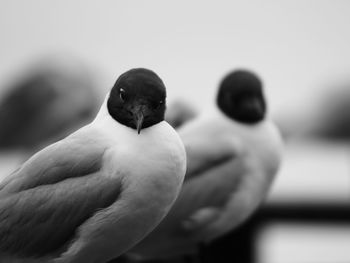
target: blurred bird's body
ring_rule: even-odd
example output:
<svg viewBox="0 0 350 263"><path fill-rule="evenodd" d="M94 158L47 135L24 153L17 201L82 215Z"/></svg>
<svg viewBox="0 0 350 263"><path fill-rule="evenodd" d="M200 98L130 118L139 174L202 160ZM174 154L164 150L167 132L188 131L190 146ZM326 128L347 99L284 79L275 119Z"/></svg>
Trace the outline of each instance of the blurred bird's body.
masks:
<svg viewBox="0 0 350 263"><path fill-rule="evenodd" d="M103 99L99 97L94 85L92 74L82 66L75 63L67 61L53 60L55 61L42 61L39 66L31 65L31 71L23 76L17 77L15 82L10 86L0 99L0 151L16 150L28 152L31 155L46 146L68 135L79 128L91 122L94 118Z"/></svg>
<svg viewBox="0 0 350 263"><path fill-rule="evenodd" d="M0 89L6 91L0 95L0 181L27 159L36 152L49 145L65 137L93 120L103 99L98 94L95 89L93 74L77 61L61 56L60 59L46 60L42 61L38 64L31 65L23 74L17 74L12 85Z"/></svg>
<svg viewBox="0 0 350 263"><path fill-rule="evenodd" d="M158 86L161 81L155 74L143 69L136 69L123 74L107 97L94 121L61 141L51 145L36 154L5 180L0 186L0 262L99 263L103 263L122 254L139 241L156 226L169 210L179 192L185 171L185 154L183 146L177 134L162 118L163 108L149 108L149 103L155 102L145 95L153 92L151 86ZM117 119L121 117L121 110L135 106L136 111L131 110L128 119L138 123L137 130L128 123L120 123ZM122 100L121 90L126 93L130 92L130 100ZM154 119L154 124L146 128L147 123ZM143 86L140 91L134 87L139 85ZM165 93L161 87L162 101ZM131 86L125 89L124 84ZM144 82L149 83L143 88Z"/></svg>
<svg viewBox="0 0 350 263"><path fill-rule="evenodd" d="M178 130L180 136L184 143L187 155L187 171L184 185L177 200L169 213L157 228L133 249L131 255L145 259L164 258L189 254L196 252L199 244L207 243L231 231L249 217L264 199L280 164L281 156L281 141L279 133L274 124L263 116L253 123L248 123L236 120L226 114L215 106L213 110L206 112L184 124Z"/></svg>

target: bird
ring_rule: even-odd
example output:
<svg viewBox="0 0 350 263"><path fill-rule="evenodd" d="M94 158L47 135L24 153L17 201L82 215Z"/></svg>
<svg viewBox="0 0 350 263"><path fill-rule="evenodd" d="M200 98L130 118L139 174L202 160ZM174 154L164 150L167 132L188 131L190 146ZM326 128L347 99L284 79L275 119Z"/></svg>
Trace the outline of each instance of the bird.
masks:
<svg viewBox="0 0 350 263"><path fill-rule="evenodd" d="M211 242L228 233L244 222L255 211L265 198L281 163L283 148L283 143L278 129L273 122L266 117L267 103L264 95L262 82L258 76L250 70L238 69L227 74L220 83L214 107L183 124L177 130L185 146L187 157L187 169L184 183L181 191L174 205L163 221L144 239L127 253L130 259L135 261L162 260L181 257L198 253L200 247Z"/></svg>
<svg viewBox="0 0 350 263"><path fill-rule="evenodd" d="M124 253L148 234L164 217L174 202L180 190L186 170L186 153L182 142L176 131L164 120L166 104L166 88L159 76L151 70L143 68L134 68L121 74L106 97L95 119L90 123L63 139L48 146L34 155L0 183L0 262L17 263L103 263Z"/></svg>
<svg viewBox="0 0 350 263"><path fill-rule="evenodd" d="M15 80L6 87L6 91L0 99L0 143L0 150L9 150L24 151L31 155L48 145L68 135L77 129L87 124L93 120L103 99L98 96L92 75L86 68L77 61L67 58L62 61L58 59L44 59L36 63L32 63L30 69L28 69L20 76L16 76Z"/></svg>
<svg viewBox="0 0 350 263"><path fill-rule="evenodd" d="M0 181L36 152L53 143L65 137L74 131L91 122L96 115L103 100L102 96L97 92L93 74L81 61L63 55L59 58L51 57L43 58L36 62L32 63L19 74L15 75L10 83L1 87L0 108Z"/></svg>

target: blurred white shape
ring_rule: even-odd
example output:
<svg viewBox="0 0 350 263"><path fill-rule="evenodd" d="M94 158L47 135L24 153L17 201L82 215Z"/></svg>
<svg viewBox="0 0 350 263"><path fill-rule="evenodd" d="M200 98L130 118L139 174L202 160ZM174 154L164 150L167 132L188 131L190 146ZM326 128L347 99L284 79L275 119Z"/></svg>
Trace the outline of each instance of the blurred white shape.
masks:
<svg viewBox="0 0 350 263"><path fill-rule="evenodd" d="M270 225L264 228L259 234L257 242L257 263L319 263L350 262L350 255L349 251L350 245L350 225L346 226L335 226L324 224L315 225L309 224L281 224Z"/></svg>
<svg viewBox="0 0 350 263"><path fill-rule="evenodd" d="M317 140L310 141L306 140L304 141L292 141L287 145L283 164L271 190L268 200L271 203L322 203L337 202L348 203L350 199L350 162L349 145L342 143L333 143Z"/></svg>

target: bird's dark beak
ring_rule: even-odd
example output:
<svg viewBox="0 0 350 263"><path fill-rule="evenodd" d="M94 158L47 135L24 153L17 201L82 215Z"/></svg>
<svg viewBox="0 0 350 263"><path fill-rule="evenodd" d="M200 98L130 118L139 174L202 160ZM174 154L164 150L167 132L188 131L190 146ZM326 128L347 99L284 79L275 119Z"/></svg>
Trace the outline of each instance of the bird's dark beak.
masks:
<svg viewBox="0 0 350 263"><path fill-rule="evenodd" d="M133 112L135 124L138 134L140 134L144 120L144 118L147 113L147 107L143 105L139 105L134 107Z"/></svg>
<svg viewBox="0 0 350 263"><path fill-rule="evenodd" d="M253 119L256 121L261 120L264 118L265 114L265 108L264 104L261 100L257 99L253 98L255 99L250 99L245 101L241 104L241 108L245 114L245 115L253 120Z"/></svg>
<svg viewBox="0 0 350 263"><path fill-rule="evenodd" d="M263 106L261 102L260 100L259 102L259 100L255 98L245 102L245 107L250 110L252 111L259 112L257 113L262 114L263 110Z"/></svg>
<svg viewBox="0 0 350 263"><path fill-rule="evenodd" d="M142 111L138 111L140 112L137 112L135 117L136 119L136 126L138 134L140 134L140 130L141 131L144 118L143 112Z"/></svg>

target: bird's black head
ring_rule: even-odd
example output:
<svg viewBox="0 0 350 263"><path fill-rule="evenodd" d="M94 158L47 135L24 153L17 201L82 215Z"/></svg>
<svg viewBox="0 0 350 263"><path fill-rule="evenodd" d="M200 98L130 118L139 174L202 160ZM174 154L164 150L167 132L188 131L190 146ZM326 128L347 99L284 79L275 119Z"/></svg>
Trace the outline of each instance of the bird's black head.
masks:
<svg viewBox="0 0 350 263"><path fill-rule="evenodd" d="M264 119L266 111L266 104L262 89L262 84L259 78L254 74L248 71L242 70L238 70L229 74L222 80L217 97L217 103L219 108L229 117L235 120L243 123L252 124L256 123Z"/></svg>
<svg viewBox="0 0 350 263"><path fill-rule="evenodd" d="M120 123L137 130L138 134L142 130L140 129L149 127L164 120L164 117L166 105L166 91L165 86L161 79L151 70L140 68L135 69L131 69L120 76L117 80L110 93L110 97L108 99L107 106L109 113L114 119Z"/></svg>

